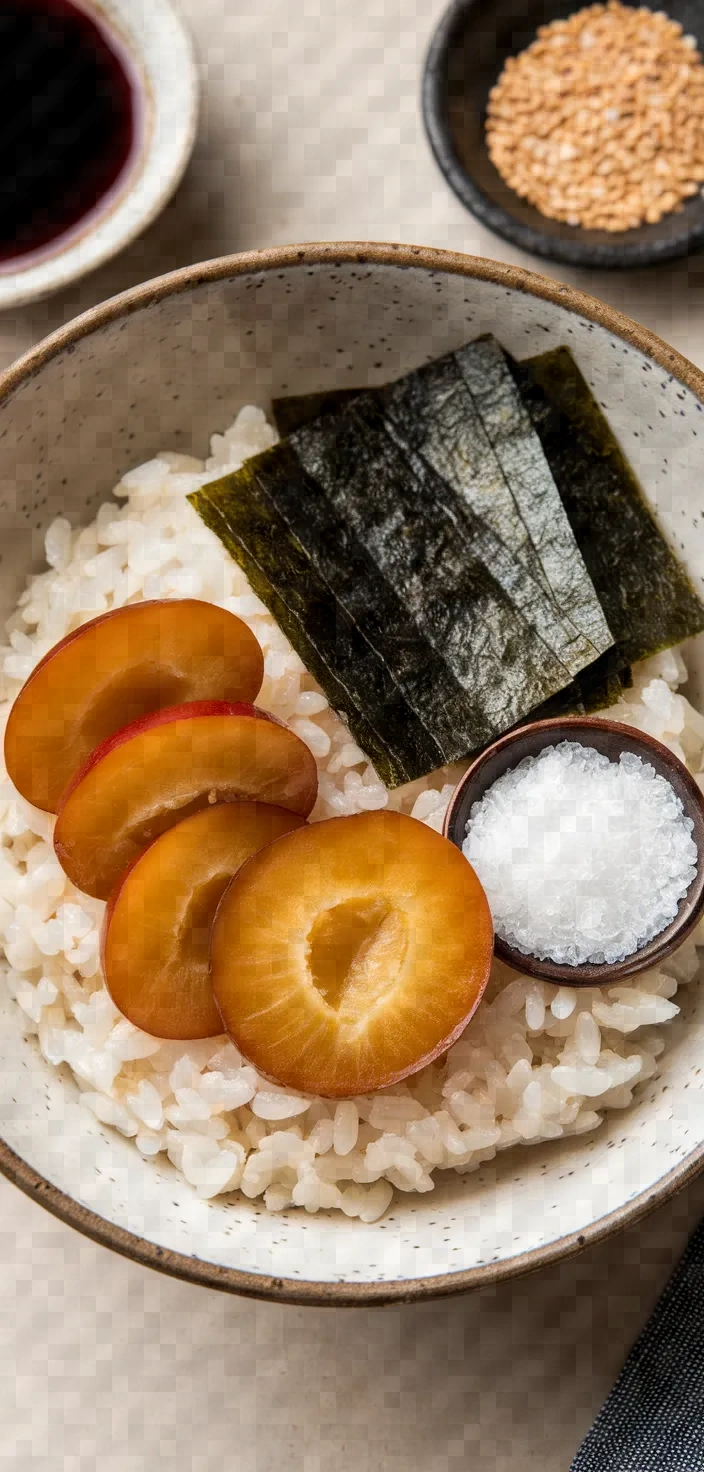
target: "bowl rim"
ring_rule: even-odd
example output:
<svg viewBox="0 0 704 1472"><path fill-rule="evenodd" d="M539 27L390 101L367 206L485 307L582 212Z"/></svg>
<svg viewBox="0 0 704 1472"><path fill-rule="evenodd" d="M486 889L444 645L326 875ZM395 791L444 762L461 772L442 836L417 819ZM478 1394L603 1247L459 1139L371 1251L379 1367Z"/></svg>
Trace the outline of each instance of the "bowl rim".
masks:
<svg viewBox="0 0 704 1472"><path fill-rule="evenodd" d="M704 796L685 764L658 739L624 721L608 720L593 716L568 715L526 722L498 738L477 755L458 782L448 805L443 825L443 835L458 848L462 848L461 835L455 833L458 813L464 806L466 814L466 791L479 780L481 796L485 795L492 783L484 784L483 769L497 758L501 767L505 756L520 764L522 747L534 745L534 737L545 738L541 751L563 742L576 741L590 747L589 733L600 736L613 750L612 761L616 760L616 748L636 750L643 760L651 760L670 784L683 805L685 817L694 815L697 828L704 828ZM673 920L641 948L615 963L583 963L572 967L520 952L496 935L493 953L499 960L521 973L559 986L588 987L613 984L637 975L640 971L657 966L685 941L700 920L704 909L704 855L700 851L695 874ZM686 802L676 785L686 793Z"/></svg>
<svg viewBox="0 0 704 1472"><path fill-rule="evenodd" d="M454 275L485 282L549 302L598 325L649 357L704 402L704 373L644 326L581 290L516 266L432 247L382 242L310 242L250 251L189 265L136 286L92 308L49 335L0 374L0 404L48 363L88 336L159 301L219 281L301 267L367 265ZM666 1202L698 1175L704 1165L704 1142L648 1188L577 1233L569 1233L539 1247L498 1262L420 1278L379 1282L326 1282L271 1276L218 1265L143 1239L85 1207L39 1173L0 1138L0 1172L59 1219L101 1244L140 1264L193 1283L246 1296L299 1305L360 1307L440 1298L514 1278L561 1261L635 1223Z"/></svg>
<svg viewBox="0 0 704 1472"><path fill-rule="evenodd" d="M444 178L465 208L494 233L525 251L544 259L593 268L618 270L655 265L690 254L704 243L704 221L685 228L670 240L639 244L627 242L626 235L614 237L614 242L589 243L579 238L575 229L575 239L552 237L536 226L523 223L487 195L460 161L453 146L446 106L446 65L448 53L463 29L467 19L482 0L452 0L433 31L424 62L421 87L421 108L426 135L436 162Z"/></svg>

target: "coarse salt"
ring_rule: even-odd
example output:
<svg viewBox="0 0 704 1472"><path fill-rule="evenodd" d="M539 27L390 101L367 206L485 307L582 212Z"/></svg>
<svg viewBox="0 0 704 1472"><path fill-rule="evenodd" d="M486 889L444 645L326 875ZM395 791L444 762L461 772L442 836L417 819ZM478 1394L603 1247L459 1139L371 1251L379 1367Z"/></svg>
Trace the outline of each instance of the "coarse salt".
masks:
<svg viewBox="0 0 704 1472"><path fill-rule="evenodd" d="M576 742L563 742L525 760L496 781L472 810L463 849L486 891L498 936L523 953L569 965L617 962L641 948L671 922L696 873L697 850L691 835L693 826L669 782L634 753L622 753L618 762Z"/></svg>

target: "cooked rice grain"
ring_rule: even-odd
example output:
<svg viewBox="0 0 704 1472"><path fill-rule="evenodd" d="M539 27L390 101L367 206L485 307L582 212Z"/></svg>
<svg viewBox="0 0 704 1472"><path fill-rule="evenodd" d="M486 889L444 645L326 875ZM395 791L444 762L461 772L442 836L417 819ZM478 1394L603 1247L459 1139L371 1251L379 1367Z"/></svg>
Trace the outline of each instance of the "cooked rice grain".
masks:
<svg viewBox="0 0 704 1472"><path fill-rule="evenodd" d="M188 1044L159 1041L137 1030L115 1010L102 981L98 950L103 904L76 891L63 874L50 844L54 820L19 797L3 770L0 785L0 939L6 958L7 985L47 1061L68 1064L93 1115L133 1140L145 1158L165 1153L202 1199L238 1190L276 1212L295 1205L311 1212L331 1207L370 1223L386 1212L395 1188L403 1193L431 1191L435 1170L472 1171L503 1148L592 1131L607 1110L627 1108L637 1085L655 1074L665 1042L659 1030L679 1013L673 996L698 970L695 940L690 939L667 963L617 987L569 990L517 976L497 964L489 990L469 1029L443 1060L390 1091L342 1102L301 1097L261 1079L225 1038ZM215 436L208 462L166 452L126 475L109 501L89 527L75 531L59 517L46 532L47 571L31 579L8 626L9 647L0 650L0 720L3 730L11 702L41 656L69 631L108 609L147 598L194 596L225 606L248 622L265 652L265 679L258 702L291 725L316 755L320 784L314 819L395 806L439 831L460 767L444 770L390 795L241 573L196 515L185 496L215 474L234 468L276 438L260 410L247 406L224 436ZM677 692L687 673L679 651L668 651L636 668L634 687L608 715L656 735L684 760L703 786L704 718Z"/></svg>

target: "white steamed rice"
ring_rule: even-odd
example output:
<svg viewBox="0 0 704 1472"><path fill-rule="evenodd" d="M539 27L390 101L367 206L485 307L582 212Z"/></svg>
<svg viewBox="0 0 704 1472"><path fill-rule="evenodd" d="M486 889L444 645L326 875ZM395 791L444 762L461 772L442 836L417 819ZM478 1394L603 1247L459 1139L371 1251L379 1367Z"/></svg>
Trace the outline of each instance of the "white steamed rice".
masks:
<svg viewBox="0 0 704 1472"><path fill-rule="evenodd" d="M146 1158L164 1153L203 1199L238 1189L251 1198L262 1197L269 1210L338 1208L369 1223L384 1213L394 1192L431 1191L435 1170L471 1171L506 1147L592 1131L607 1110L627 1108L637 1084L654 1076L666 1041L660 1030L679 1013L674 993L697 972L696 936L659 968L607 989L561 989L496 968L489 991L466 1033L443 1060L401 1085L368 1097L338 1103L291 1094L258 1077L225 1038L189 1044L159 1041L134 1028L113 1006L101 978L97 948L104 905L74 890L58 864L51 843L53 818L27 805L0 769L0 945L4 950L7 985L44 1057L53 1065L69 1064L89 1110L133 1141ZM265 677L258 703L289 723L308 745L319 763L319 795L312 819L396 806L439 831L459 767L448 769L390 795L237 567L189 505L185 494L276 440L261 411L248 406L225 435L215 435L207 463L167 452L127 474L119 486L89 527L76 531L61 517L46 532L47 571L31 579L8 626L9 645L0 650L0 725L3 729L13 699L41 656L69 631L103 611L146 598L194 596L225 606L248 622L265 653ZM687 676L681 654L671 650L635 668L635 686L609 714L662 739L698 776L704 767L704 719L677 690Z"/></svg>

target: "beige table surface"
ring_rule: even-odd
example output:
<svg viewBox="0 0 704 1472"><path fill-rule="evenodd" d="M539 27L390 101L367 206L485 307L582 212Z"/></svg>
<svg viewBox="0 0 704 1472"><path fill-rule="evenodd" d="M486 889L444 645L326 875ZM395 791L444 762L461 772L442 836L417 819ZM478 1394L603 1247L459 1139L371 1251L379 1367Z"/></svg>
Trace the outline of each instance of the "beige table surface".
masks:
<svg viewBox="0 0 704 1472"><path fill-rule="evenodd" d="M87 1242L0 1181L1 1354L0 1467L34 1472L333 1472L563 1472L704 1207L704 1178L648 1221L559 1268L464 1299L376 1310L305 1310L239 1300L154 1275ZM418 110L419 69L442 0L179 0L195 36L205 86L200 138L186 181L161 220L117 261L62 297L0 318L0 367L80 310L128 286L184 263L242 249L312 239L397 240L441 246L539 266L478 227L451 196L428 153ZM629 277L557 272L634 315L704 366L704 263L697 261Z"/></svg>

